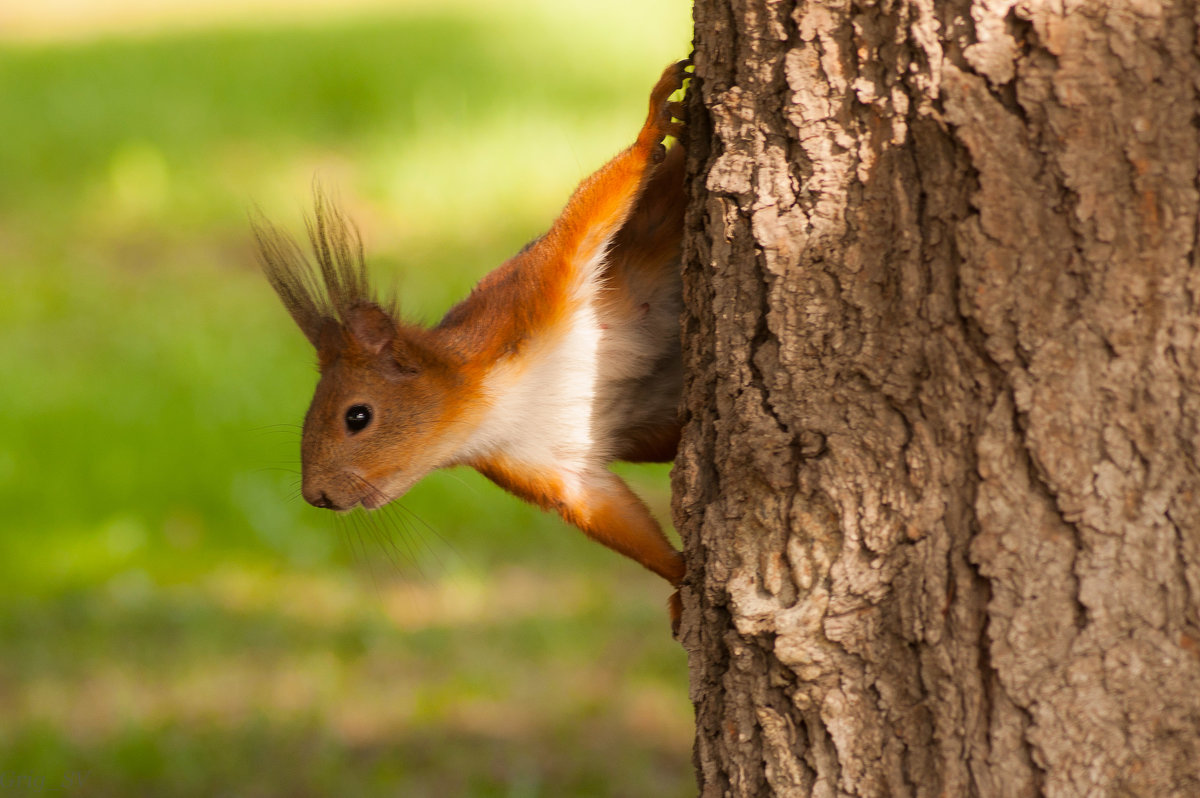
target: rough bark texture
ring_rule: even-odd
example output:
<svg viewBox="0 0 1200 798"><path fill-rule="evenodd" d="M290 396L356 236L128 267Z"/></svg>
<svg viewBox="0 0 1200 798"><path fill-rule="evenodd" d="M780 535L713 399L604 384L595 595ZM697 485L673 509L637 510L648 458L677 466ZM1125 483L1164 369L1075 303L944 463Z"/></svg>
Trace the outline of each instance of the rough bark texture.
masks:
<svg viewBox="0 0 1200 798"><path fill-rule="evenodd" d="M824 2L697 0L689 166L693 184L685 267L686 430L675 472L676 520L685 540L689 571L683 630L697 711L696 759L702 795L1197 796L1200 792L1200 273L1198 259L1197 2L1068 3L1028 0Z"/></svg>

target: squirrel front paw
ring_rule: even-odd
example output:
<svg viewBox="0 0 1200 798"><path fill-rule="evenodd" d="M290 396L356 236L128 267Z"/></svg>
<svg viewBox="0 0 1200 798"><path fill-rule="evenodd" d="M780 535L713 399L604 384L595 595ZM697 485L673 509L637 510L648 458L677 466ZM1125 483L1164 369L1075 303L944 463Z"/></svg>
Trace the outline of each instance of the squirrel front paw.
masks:
<svg viewBox="0 0 1200 798"><path fill-rule="evenodd" d="M679 138L683 135L685 128L682 115L683 103L670 101L671 95L682 87L684 80L690 75L686 70L693 63L689 60L683 60L671 65L665 70L651 92L649 115L638 139L640 145L655 148L656 160L660 160L663 153L662 142L668 136Z"/></svg>

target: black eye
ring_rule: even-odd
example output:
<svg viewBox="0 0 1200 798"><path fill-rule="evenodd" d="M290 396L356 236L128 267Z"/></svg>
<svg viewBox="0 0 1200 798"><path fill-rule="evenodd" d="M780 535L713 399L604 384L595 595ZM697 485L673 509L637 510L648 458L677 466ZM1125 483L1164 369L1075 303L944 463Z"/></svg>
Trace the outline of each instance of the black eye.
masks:
<svg viewBox="0 0 1200 798"><path fill-rule="evenodd" d="M345 418L346 426L351 433L355 433L365 428L371 422L372 416L371 409L365 405L356 405L349 408L346 413Z"/></svg>

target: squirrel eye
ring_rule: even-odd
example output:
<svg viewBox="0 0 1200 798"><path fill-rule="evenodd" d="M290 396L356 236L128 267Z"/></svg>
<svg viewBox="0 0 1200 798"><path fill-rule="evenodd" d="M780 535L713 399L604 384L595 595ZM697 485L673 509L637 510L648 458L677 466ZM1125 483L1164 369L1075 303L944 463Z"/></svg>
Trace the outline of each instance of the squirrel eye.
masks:
<svg viewBox="0 0 1200 798"><path fill-rule="evenodd" d="M355 433L368 426L372 418L372 411L367 405L354 405L347 410L345 417L346 426L351 433Z"/></svg>

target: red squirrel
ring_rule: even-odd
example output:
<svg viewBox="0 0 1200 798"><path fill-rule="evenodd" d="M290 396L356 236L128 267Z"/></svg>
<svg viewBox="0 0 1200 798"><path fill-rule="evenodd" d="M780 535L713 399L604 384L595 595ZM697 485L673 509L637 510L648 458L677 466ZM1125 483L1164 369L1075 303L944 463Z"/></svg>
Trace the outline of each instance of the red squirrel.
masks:
<svg viewBox="0 0 1200 798"><path fill-rule="evenodd" d="M316 267L292 240L265 222L254 224L259 257L268 280L317 352L320 378L304 422L301 447L303 499L315 506L344 512L358 505L372 510L400 497L432 469L467 464L512 494L559 515L597 541L633 559L677 587L685 575L684 561L638 496L607 467L612 461L665 462L674 459L681 431L678 409L682 380L679 334L680 294L679 262L684 206L682 146L665 147L663 139L682 135L678 104L668 101L687 75L685 60L667 68L651 92L649 114L634 143L580 184L550 229L488 275L432 329L409 324L373 296L357 231L318 191L314 218L307 225ZM670 600L673 627L679 622L678 591Z"/></svg>

